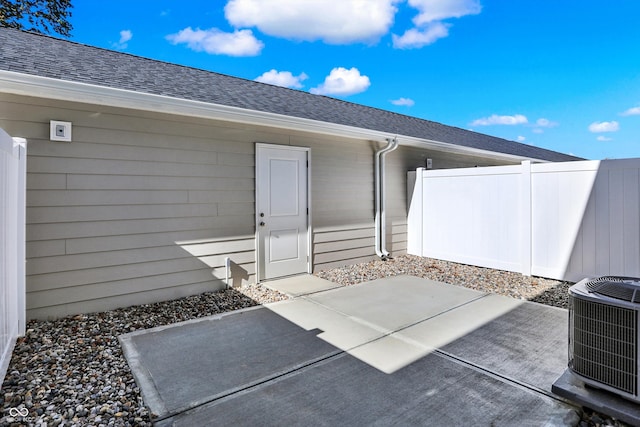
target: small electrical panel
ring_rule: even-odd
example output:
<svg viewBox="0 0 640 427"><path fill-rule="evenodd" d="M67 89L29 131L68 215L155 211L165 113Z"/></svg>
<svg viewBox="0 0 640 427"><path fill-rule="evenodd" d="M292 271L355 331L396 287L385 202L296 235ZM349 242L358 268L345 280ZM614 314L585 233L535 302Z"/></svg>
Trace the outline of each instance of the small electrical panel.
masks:
<svg viewBox="0 0 640 427"><path fill-rule="evenodd" d="M427 158L426 161L426 169L432 169L433 167L432 159L431 158Z"/></svg>
<svg viewBox="0 0 640 427"><path fill-rule="evenodd" d="M50 123L50 141L57 141L72 142L72 122L67 122L51 120Z"/></svg>

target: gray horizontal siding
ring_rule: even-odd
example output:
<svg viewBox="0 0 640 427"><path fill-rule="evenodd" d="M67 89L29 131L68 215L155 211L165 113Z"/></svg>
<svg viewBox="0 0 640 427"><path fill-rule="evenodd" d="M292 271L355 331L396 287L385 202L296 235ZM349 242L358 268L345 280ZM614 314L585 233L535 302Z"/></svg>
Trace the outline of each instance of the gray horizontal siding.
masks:
<svg viewBox="0 0 640 427"><path fill-rule="evenodd" d="M199 270L191 270L187 272L174 272L133 278L105 283L93 283L83 286L82 293L73 287L68 287L46 290L41 292L37 291L30 291L29 309L35 309L55 305L70 304L87 300L87 296L91 298L103 298L131 293L131 288L139 292L153 291L160 288L206 282L211 280L211 275L208 269L203 268Z"/></svg>
<svg viewBox="0 0 640 427"><path fill-rule="evenodd" d="M181 242L177 242L184 251L188 252L191 256L195 257L210 268L210 273L214 278L227 281L227 272L229 275L229 285L235 287L247 282L255 284L256 274L255 239L253 235L248 237L232 239L196 240ZM227 256L231 262L230 271L228 273L225 263Z"/></svg>
<svg viewBox="0 0 640 427"><path fill-rule="evenodd" d="M253 283L256 279L255 228L255 142L311 147L311 187L313 270L317 270L376 259L374 248L374 196L373 157L379 144L369 141L355 141L209 120L0 94L0 128L28 139L27 214L27 305L29 318L53 317L151 302L222 288L226 279L225 258L231 259L231 284ZM406 172L424 165L426 157L432 158L435 168L495 164L482 159L402 147L387 156L387 247L395 256L406 252ZM49 142L49 121L53 119L73 122L73 143Z"/></svg>
<svg viewBox="0 0 640 427"><path fill-rule="evenodd" d="M31 168L41 173L89 174L110 175L164 176L175 177L198 177L221 178L252 178L254 173L254 167L230 166L211 164L203 164L130 160L122 160L83 158L67 158L47 156L38 157L37 153L29 153L32 157L30 158Z"/></svg>
<svg viewBox="0 0 640 427"><path fill-rule="evenodd" d="M136 291L136 283L132 283L131 287L125 294L111 294L107 297L103 298L97 298L91 294L86 300L55 305L49 305L39 308L28 308L28 317L40 319L63 317L73 313L86 313L102 311L120 307L126 307L134 305L146 304L156 301L163 301L175 299L205 292L211 291L213 287L224 287L222 283L213 282L208 278L205 282L186 284L173 281L171 286L166 287L154 286L152 290L148 291Z"/></svg>
<svg viewBox="0 0 640 427"><path fill-rule="evenodd" d="M374 233L373 223L374 213L373 149L371 142L351 143L330 138L316 138L318 139L295 140L291 143L311 148L311 170L313 243L312 248L313 271L325 269L330 265L345 265L375 258L373 239Z"/></svg>
<svg viewBox="0 0 640 427"><path fill-rule="evenodd" d="M379 259L375 253L375 232L373 226L354 226L353 228L335 227L337 228L325 227L314 232L314 271L325 270L331 268ZM406 218L398 221L390 221L387 228L387 248L393 256L406 254Z"/></svg>
<svg viewBox="0 0 640 427"><path fill-rule="evenodd" d="M374 237L375 233L374 228L372 223L369 224L355 224L351 227L340 226L330 227L327 226L314 229L313 240L313 253L314 271L318 271L360 262L364 262L376 259Z"/></svg>
<svg viewBox="0 0 640 427"><path fill-rule="evenodd" d="M27 231L27 241L60 239L65 238L91 237L135 234L147 232L151 233L159 230L171 232L176 231L184 231L196 229L208 229L222 234L228 228L253 227L253 214L244 216L179 218L157 219L122 220L114 221L96 221L69 223L65 222L53 224L28 224Z"/></svg>
<svg viewBox="0 0 640 427"><path fill-rule="evenodd" d="M29 143L27 209L27 308L29 317L51 317L161 300L224 287L226 278L225 259L230 257L233 267L232 284L237 285L255 280L254 220L254 140L280 142L287 137L277 134L263 134L255 130L241 130L222 123L106 108L96 113L93 107L1 95L0 100L0 126L26 138ZM48 136L50 119L73 122L73 143L50 142Z"/></svg>
<svg viewBox="0 0 640 427"><path fill-rule="evenodd" d="M192 258L181 258L177 259L160 260L138 263L100 267L57 272L29 276L30 282L29 292L42 291L63 288L77 288L96 283L105 284L106 289L111 282L172 273L173 272L186 272L199 269L206 268L206 265Z"/></svg>
<svg viewBox="0 0 640 427"><path fill-rule="evenodd" d="M313 249L314 271L378 259L375 253L374 228L375 203L374 196L374 159L376 148L381 147L371 143L353 144L346 150L323 140L322 144L312 144L313 190L313 220L314 224ZM386 159L387 175L386 181L387 249L395 256L406 253L406 172L424 164L426 154L422 151L402 147L388 155Z"/></svg>

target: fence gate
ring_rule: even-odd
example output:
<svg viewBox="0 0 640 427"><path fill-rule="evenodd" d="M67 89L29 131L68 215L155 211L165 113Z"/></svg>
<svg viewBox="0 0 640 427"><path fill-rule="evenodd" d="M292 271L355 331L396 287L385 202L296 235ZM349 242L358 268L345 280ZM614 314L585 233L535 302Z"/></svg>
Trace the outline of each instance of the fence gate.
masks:
<svg viewBox="0 0 640 427"><path fill-rule="evenodd" d="M11 138L5 131L0 128L0 384L4 378L11 356L16 338L25 333L25 201L26 179L26 141L19 138Z"/></svg>

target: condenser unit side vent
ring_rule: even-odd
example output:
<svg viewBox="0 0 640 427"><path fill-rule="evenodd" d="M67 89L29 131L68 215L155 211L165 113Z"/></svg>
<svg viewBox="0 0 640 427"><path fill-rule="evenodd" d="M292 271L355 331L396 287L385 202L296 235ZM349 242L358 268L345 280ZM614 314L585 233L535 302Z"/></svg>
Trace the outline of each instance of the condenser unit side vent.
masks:
<svg viewBox="0 0 640 427"><path fill-rule="evenodd" d="M574 301L573 321L574 329L574 346L573 359L570 363L570 367L575 371L588 378L631 394L635 393L637 389L637 346L636 339L637 311L578 299Z"/></svg>
<svg viewBox="0 0 640 427"><path fill-rule="evenodd" d="M571 287L569 291L570 300L569 321L569 369L588 384L609 390L636 401L640 401L638 393L638 324L640 305L635 303L636 298L640 298L640 279L607 276L592 280L584 280Z"/></svg>

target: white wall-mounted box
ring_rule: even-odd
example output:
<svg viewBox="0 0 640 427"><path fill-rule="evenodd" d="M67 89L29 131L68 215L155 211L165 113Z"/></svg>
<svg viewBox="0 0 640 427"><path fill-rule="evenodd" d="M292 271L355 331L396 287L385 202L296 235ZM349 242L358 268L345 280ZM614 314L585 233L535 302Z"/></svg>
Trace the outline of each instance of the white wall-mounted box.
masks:
<svg viewBox="0 0 640 427"><path fill-rule="evenodd" d="M50 141L57 141L72 142L72 122L67 122L51 120L50 123Z"/></svg>

